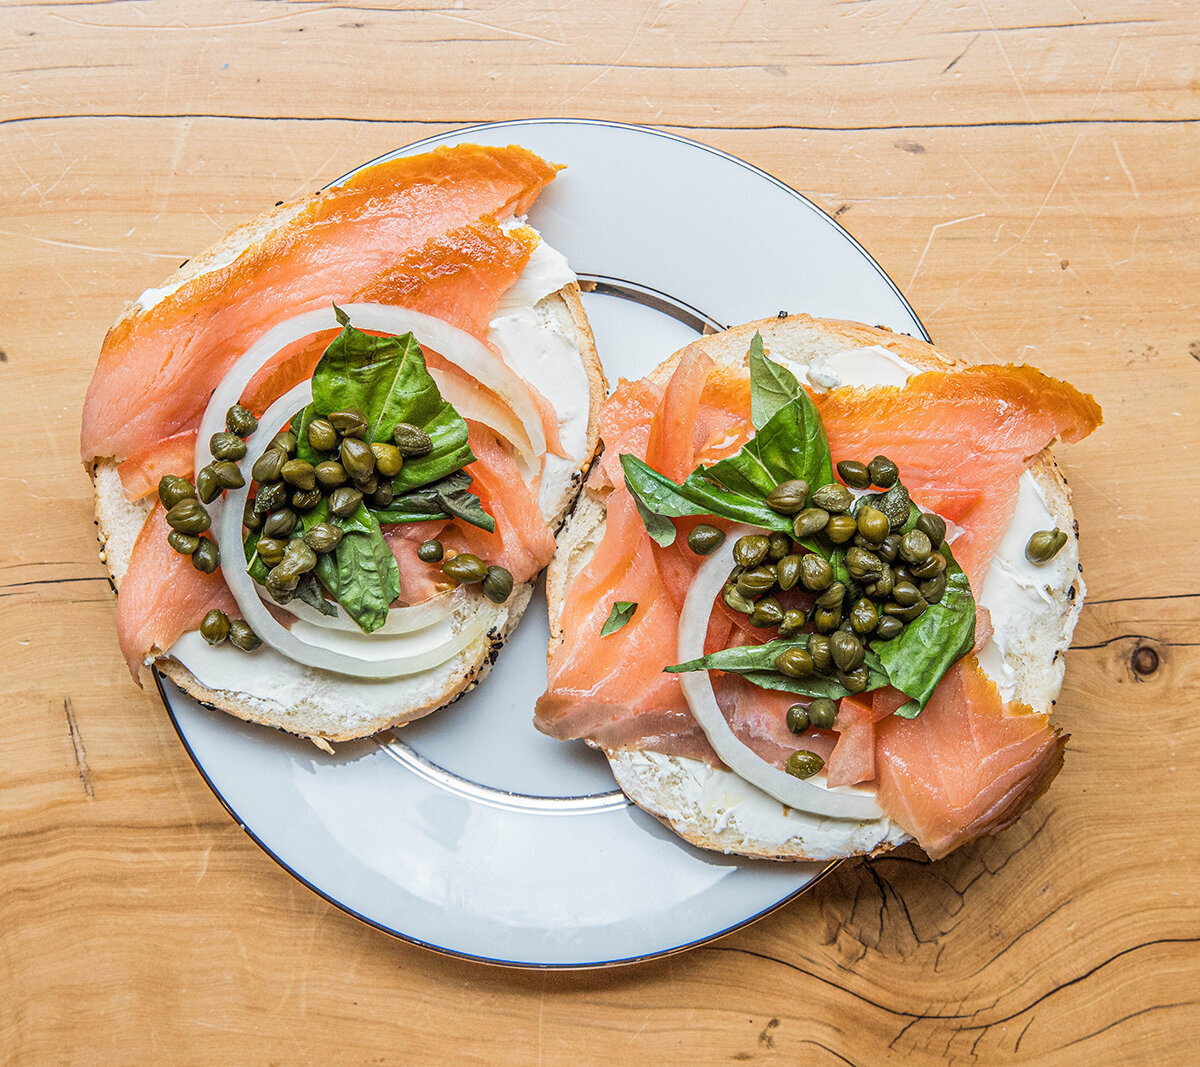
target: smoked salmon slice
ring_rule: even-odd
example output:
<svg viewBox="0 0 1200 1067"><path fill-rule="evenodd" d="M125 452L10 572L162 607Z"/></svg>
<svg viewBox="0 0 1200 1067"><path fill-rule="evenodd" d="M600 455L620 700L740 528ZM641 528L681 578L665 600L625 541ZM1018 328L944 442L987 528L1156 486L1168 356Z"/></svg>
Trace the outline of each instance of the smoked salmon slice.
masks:
<svg viewBox="0 0 1200 1067"><path fill-rule="evenodd" d="M609 490L605 532L591 559L568 588L561 615L562 641L550 655L548 691L538 700L534 723L558 739L586 737L606 748L634 748L696 757L721 766L694 721L675 675L660 672L675 661L679 608L702 559L683 547L690 519L676 521L681 535L666 549L649 539L625 484L618 456L627 451L678 482L699 462L710 463L734 453L751 437L749 375L744 368L716 366L699 351L684 350L666 381L622 382L599 415L605 454L589 486ZM1027 366L989 366L916 374L904 387L840 388L812 397L824 420L833 458L869 460L881 452L896 461L914 498L964 529L953 549L976 589L1014 511L1018 479L1041 450L1057 439L1076 442L1101 424L1100 409L1090 397ZM876 782L881 807L937 857L970 838L1001 829L1015 819L1053 777L1061 760L1062 742L1045 717L1015 705L1007 708L971 655L954 666L915 721L893 715L908 698L890 687L842 702L836 731L809 731L803 744L824 757L829 785ZM712 675L719 705L737 735L763 758L780 766L797 745L783 723L791 697L717 672ZM768 634L733 624L719 602L710 621L708 649L765 640ZM628 625L601 639L598 633L616 599L640 605ZM982 640L991 631L985 611L978 616Z"/></svg>
<svg viewBox="0 0 1200 1067"><path fill-rule="evenodd" d="M214 385L251 341L282 320L335 301L346 302L388 274L398 257L430 240L489 216L495 220L526 211L557 169L524 149L465 145L374 165L335 189L326 191L297 212L282 209L279 224L262 234L243 229L250 245L230 264L201 274L139 315L124 318L109 331L86 399L80 451L85 462L101 456L127 457L198 422Z"/></svg>

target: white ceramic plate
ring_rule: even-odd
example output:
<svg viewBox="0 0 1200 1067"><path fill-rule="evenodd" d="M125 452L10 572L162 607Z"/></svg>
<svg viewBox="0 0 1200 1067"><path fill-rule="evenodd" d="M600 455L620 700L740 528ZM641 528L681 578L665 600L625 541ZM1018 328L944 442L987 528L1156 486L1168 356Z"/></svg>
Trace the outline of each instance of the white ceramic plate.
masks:
<svg viewBox="0 0 1200 1067"><path fill-rule="evenodd" d="M181 738L211 788L255 841L288 871L335 905L397 937L458 956L517 966L578 968L611 965L678 951L735 930L788 901L823 873L820 864L777 864L724 857L689 847L617 793L605 760L582 744L550 741L532 726L533 701L545 689L547 629L544 597L538 596L485 684L452 707L388 737L341 746L332 758L304 742L204 708L164 681L159 684ZM533 120L477 126L422 141L392 153L401 156L456 142L517 143L568 167L542 195L530 218L582 277L598 283L584 300L610 380L640 377L707 326L731 325L787 310L860 320L924 337L920 323L893 283L853 238L805 198L760 170L701 144L645 128L581 120Z"/></svg>

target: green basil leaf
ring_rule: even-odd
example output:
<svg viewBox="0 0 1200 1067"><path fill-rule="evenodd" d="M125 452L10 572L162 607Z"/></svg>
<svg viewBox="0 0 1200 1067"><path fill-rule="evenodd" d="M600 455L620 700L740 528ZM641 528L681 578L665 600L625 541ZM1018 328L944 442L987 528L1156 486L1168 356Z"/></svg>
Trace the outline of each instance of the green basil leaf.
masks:
<svg viewBox="0 0 1200 1067"><path fill-rule="evenodd" d="M809 634L803 634L794 638L773 640L761 645L751 645L721 650L684 663L666 667L665 672L680 673L704 669L719 670L740 675L761 688L772 689L803 695L836 699L848 695L848 691L835 678L814 674L806 678L792 678L775 669L775 660L782 651L795 647L807 648ZM868 691L889 685L889 679L876 655L868 649L864 663L868 673Z"/></svg>
<svg viewBox="0 0 1200 1067"><path fill-rule="evenodd" d="M637 602L615 601L608 618L601 628L600 636L605 637L623 628L632 618L638 607Z"/></svg>
<svg viewBox="0 0 1200 1067"><path fill-rule="evenodd" d="M413 522L457 518L491 532L495 531L495 519L484 510L478 497L468 490L472 480L466 471L458 471L438 481L399 495L385 508L372 509L379 522Z"/></svg>
<svg viewBox="0 0 1200 1067"><path fill-rule="evenodd" d="M261 583L265 580L268 570L267 566L257 557L257 545L262 535L261 530L256 531L248 531L244 541L244 552L247 563L247 572L254 581Z"/></svg>
<svg viewBox="0 0 1200 1067"><path fill-rule="evenodd" d="M667 545L674 541L674 526L665 519L694 515L714 515L770 529L788 532L792 529L790 519L768 508L763 497L736 492L711 480L703 467L697 468L682 485L678 485L632 454L622 454L620 458L627 486L639 505L639 511L652 537L660 544ZM662 523L672 527L668 536ZM647 519L648 514L655 524L655 529ZM656 529L664 538L656 536Z"/></svg>
<svg viewBox="0 0 1200 1067"><path fill-rule="evenodd" d="M433 442L433 450L425 456L408 458L393 485L400 492L439 480L474 461L465 420L444 400L426 367L420 346L411 333L396 337L373 337L347 324L327 348L314 372L312 413L321 415L356 406L368 419L367 441L391 441L394 428L401 421L423 428ZM302 415L300 428L307 453L307 423ZM305 412L311 422L312 412Z"/></svg>
<svg viewBox="0 0 1200 1067"><path fill-rule="evenodd" d="M781 408L796 398L804 390L796 378L786 367L767 358L764 353L761 334L756 332L751 342L747 358L751 381L751 423L757 429L763 428Z"/></svg>
<svg viewBox="0 0 1200 1067"><path fill-rule="evenodd" d="M899 636L889 641L876 641L873 646L892 684L913 699L895 712L902 717L913 718L924 708L939 682L952 665L974 648L975 636L976 605L965 574L954 559L949 546L943 545L941 552L947 562L947 589L940 603L931 605L914 621L906 625Z"/></svg>
<svg viewBox="0 0 1200 1067"><path fill-rule="evenodd" d="M315 572L310 572L301 576L294 595L305 603L327 616L334 617L338 614L335 606L322 595L321 586L318 576Z"/></svg>
<svg viewBox="0 0 1200 1067"><path fill-rule="evenodd" d="M318 555L318 575L343 608L367 634L379 629L386 622L389 606L400 594L400 577L397 563L375 517L364 505L360 504L356 511L346 518L335 517L331 520L343 529L343 538L334 552Z"/></svg>

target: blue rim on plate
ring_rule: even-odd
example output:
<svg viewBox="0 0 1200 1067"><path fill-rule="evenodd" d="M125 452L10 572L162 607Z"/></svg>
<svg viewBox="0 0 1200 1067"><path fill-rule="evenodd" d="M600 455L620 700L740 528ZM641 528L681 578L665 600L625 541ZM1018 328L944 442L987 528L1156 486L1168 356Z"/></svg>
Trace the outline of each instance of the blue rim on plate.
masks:
<svg viewBox="0 0 1200 1067"><path fill-rule="evenodd" d="M679 953L727 936L780 909L823 879L840 861L830 862L804 884L750 915L693 939L643 953L603 959L589 959L560 962L497 958L435 943L374 919L321 887L287 862L251 827L213 779L195 751L165 689L161 674L154 670L155 681L176 733L209 788L251 840L295 879L346 914L397 939L452 957L498 966L547 970L576 970L601 968L641 962ZM566 118L517 120L473 125L429 137L378 157L351 172L453 140L470 140L472 136L503 129L534 126L580 126L613 128L640 135L674 141L732 163L779 188L835 231L841 241L848 242L885 282L924 340L930 338L898 287L866 250L833 218L802 195L768 173L725 152L684 137L651 128L609 121ZM699 333L711 329L715 320L705 312L638 282L627 282L604 275L588 275L581 269L580 276L627 291L614 294L655 307L655 301L670 303L676 309L669 313Z"/></svg>

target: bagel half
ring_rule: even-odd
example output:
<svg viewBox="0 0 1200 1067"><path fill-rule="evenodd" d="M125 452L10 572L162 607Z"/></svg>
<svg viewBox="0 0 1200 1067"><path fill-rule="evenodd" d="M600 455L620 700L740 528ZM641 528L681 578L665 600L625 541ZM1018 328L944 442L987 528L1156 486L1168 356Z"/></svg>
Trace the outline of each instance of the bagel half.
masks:
<svg viewBox="0 0 1200 1067"><path fill-rule="evenodd" d="M904 830L887 818L869 822L822 818L787 808L727 770L718 770L698 760L650 751L603 748L617 782L630 799L693 845L726 853L779 860L827 860L886 851L909 839ZM1037 712L1048 712L1058 694L1064 674L1064 655L1082 607L1085 590L1079 563L1078 533L1067 484L1048 449L1040 454L1023 477L1034 484L1058 528L1072 532L1066 545L1040 573L1045 587L1020 618L1019 626L997 614L995 646L986 670L1003 673L1010 695ZM948 371L967 366L924 341L859 324L794 315L757 322L698 339L692 343L721 365L743 366L753 333L760 332L769 357L791 368L802 381L809 363L855 349L880 346L916 369ZM563 640L562 615L568 586L587 564L604 533L608 493L596 469L587 482L559 540L557 553L546 574L552 650ZM679 352L651 372L648 379L659 384L668 380L683 352ZM1038 796L1048 786L1052 774L1034 785Z"/></svg>
<svg viewBox="0 0 1200 1067"><path fill-rule="evenodd" d="M328 747L328 742L360 738L419 718L447 705L482 681L529 603L534 580L517 587L505 604L495 605L478 592L470 593L458 616L484 614L486 629L464 650L434 669L392 680L374 681L355 679L295 663L265 645L250 657L227 645L210 647L194 632L184 634L170 649L153 648L146 660L197 700L247 721L280 728ZM538 330L555 339L559 353L569 350L570 369L529 360L532 383L548 394L536 375L572 375L572 411L558 411L561 428L572 418L577 429L583 423L583 447L574 461L548 463L537 497L548 527L556 533L574 502L597 447L598 412L607 388L577 284L573 280L529 305ZM87 465L94 487L94 506L102 557L114 587L120 589L140 530L156 499L152 496L130 502L125 496L114 457L101 457ZM142 299L175 289L233 261L245 249L297 215L312 198L305 198L277 207L236 228L206 252L189 261L157 290L150 290ZM144 313L140 302L127 303L119 323Z"/></svg>

